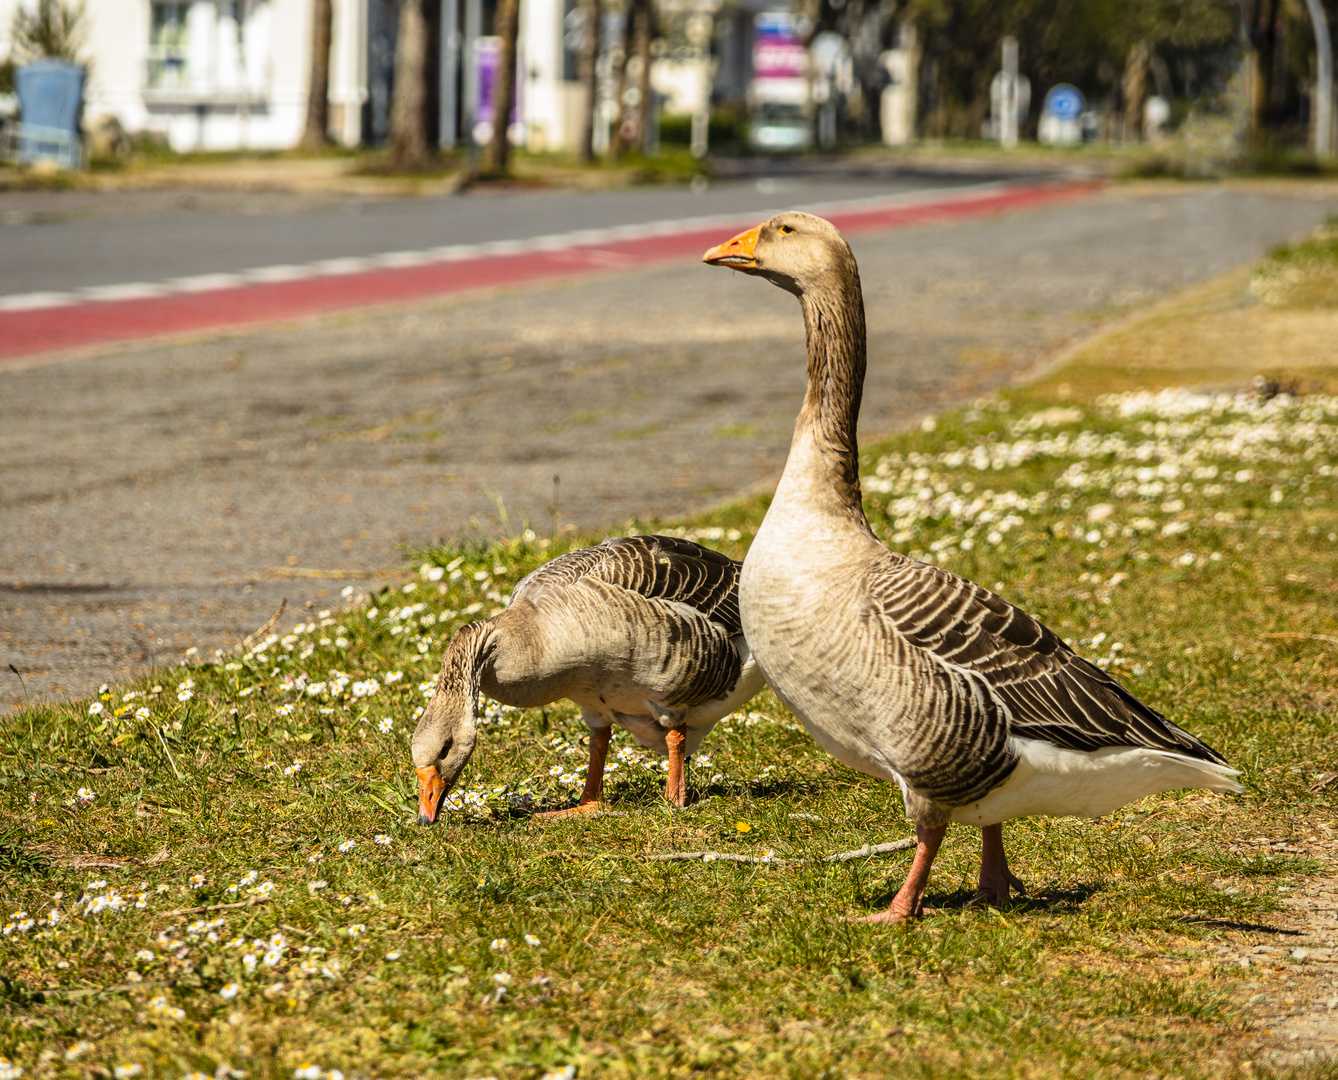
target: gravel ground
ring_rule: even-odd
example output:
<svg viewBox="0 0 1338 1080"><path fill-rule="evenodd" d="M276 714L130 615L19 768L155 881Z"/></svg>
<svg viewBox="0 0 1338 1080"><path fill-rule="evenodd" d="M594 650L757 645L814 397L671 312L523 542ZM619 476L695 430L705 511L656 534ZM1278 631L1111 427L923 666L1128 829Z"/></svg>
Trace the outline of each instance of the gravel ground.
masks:
<svg viewBox="0 0 1338 1080"><path fill-rule="evenodd" d="M0 454L6 462L0 504L0 665L16 664L34 697L84 696L100 683L172 661L187 647L226 648L262 624L286 597L291 619L401 576L414 546L468 534L494 535L527 522L546 535L552 519L590 529L678 515L773 482L781 468L804 381L802 323L793 298L752 279L686 263L650 269L619 265L596 277L181 341L123 346L0 372ZM862 417L865 440L952 404L972 400L1032 371L1104 318L1253 258L1272 244L1304 232L1338 208L1335 195L1156 186L1116 189L1088 200L1005 217L860 237L856 240L870 322L870 366ZM0 710L23 704L19 682L7 673L0 683Z"/></svg>
<svg viewBox="0 0 1338 1080"><path fill-rule="evenodd" d="M1338 1062L1338 883L1332 874L1338 867L1338 836L1329 821L1318 818L1297 823L1297 836L1253 839L1232 849L1247 857L1263 854L1285 854L1320 860L1326 864L1326 876L1311 879L1281 897L1282 912L1267 919L1274 927L1254 926L1225 929L1225 941L1217 947L1216 962L1236 962L1254 976L1242 987L1255 1018L1255 1031L1248 1045L1257 1059L1277 1068L1293 1068L1321 1061Z"/></svg>

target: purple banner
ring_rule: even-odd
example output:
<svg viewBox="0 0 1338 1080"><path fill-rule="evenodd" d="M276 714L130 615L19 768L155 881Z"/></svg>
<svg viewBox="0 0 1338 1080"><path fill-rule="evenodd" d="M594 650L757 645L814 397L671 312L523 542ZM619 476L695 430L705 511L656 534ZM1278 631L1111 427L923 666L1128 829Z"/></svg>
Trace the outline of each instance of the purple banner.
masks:
<svg viewBox="0 0 1338 1080"><path fill-rule="evenodd" d="M493 36L475 38L474 45L475 69L477 84L477 101L475 123L492 124L497 81L500 65L500 38ZM521 102L523 79L518 76L524 70L518 48L516 69L515 92L510 123L515 124L521 122Z"/></svg>

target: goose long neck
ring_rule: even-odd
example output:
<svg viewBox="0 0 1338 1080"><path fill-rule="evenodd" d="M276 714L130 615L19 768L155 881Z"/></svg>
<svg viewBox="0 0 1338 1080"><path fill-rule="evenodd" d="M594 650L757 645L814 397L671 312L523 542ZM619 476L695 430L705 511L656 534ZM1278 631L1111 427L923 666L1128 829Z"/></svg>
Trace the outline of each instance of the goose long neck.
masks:
<svg viewBox="0 0 1338 1080"><path fill-rule="evenodd" d="M806 291L800 298L806 328L808 384L805 399L797 421L790 459L803 472L810 497L820 499L832 509L855 517L869 531L862 511L857 426L867 361L865 315L857 272L838 290Z"/></svg>
<svg viewBox="0 0 1338 1080"><path fill-rule="evenodd" d="M491 669L495 632L489 621L466 625L456 633L446 650L433 694L417 726L412 741L412 751L415 765L420 767L437 766L448 791L472 755L478 727L478 700L481 683Z"/></svg>
<svg viewBox="0 0 1338 1080"><path fill-rule="evenodd" d="M455 634L446 650L437 683L436 692L424 719L437 711L432 706L440 703L443 715L455 717L457 723L470 732L476 730L478 722L478 701L482 684L491 674L496 644L496 634L490 620L465 625Z"/></svg>
<svg viewBox="0 0 1338 1080"><path fill-rule="evenodd" d="M448 648L447 662L459 684L469 695L469 699L476 715L478 698L482 682L491 671L496 645L496 634L490 620L466 625L456 634Z"/></svg>

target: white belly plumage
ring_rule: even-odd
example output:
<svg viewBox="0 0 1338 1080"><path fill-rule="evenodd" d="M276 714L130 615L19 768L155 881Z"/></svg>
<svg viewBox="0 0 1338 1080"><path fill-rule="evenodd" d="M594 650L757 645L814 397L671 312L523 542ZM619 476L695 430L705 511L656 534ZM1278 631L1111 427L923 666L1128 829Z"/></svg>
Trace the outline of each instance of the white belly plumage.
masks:
<svg viewBox="0 0 1338 1080"><path fill-rule="evenodd" d="M639 745L663 755L669 754L666 734L669 727L681 724L686 727L684 753L689 757L696 753L706 736L718 721L746 703L762 689L764 682L761 672L745 646L744 659L738 681L726 698L707 701L676 714L647 697L631 708L607 710L608 717L631 734ZM605 714L604 710L583 705L587 725L594 729Z"/></svg>
<svg viewBox="0 0 1338 1080"><path fill-rule="evenodd" d="M1220 791L1240 792L1245 789L1232 778L1240 773L1222 765L1159 750L1136 747L1109 747L1091 751L1070 750L1039 740L1013 738L1010 743L1020 760L1008 779L979 801L954 809L952 821L974 825L987 825L1018 817L1037 815L1099 817L1149 795L1184 788L1204 788Z"/></svg>

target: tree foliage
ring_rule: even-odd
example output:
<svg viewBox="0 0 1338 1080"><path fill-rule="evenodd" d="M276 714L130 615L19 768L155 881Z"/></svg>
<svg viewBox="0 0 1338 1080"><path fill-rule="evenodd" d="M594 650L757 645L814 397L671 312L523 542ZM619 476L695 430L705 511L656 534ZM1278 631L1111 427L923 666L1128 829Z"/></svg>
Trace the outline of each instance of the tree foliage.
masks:
<svg viewBox="0 0 1338 1080"><path fill-rule="evenodd" d="M989 107L989 84L1000 66L1000 44L1007 34L1018 39L1020 68L1031 80L1035 92L1033 117L1046 90L1059 82L1075 84L1091 99L1119 112L1126 88L1189 98L1220 80L1220 65L1239 39L1242 0L901 0L806 0L803 7L816 33L830 29L848 38L856 75L865 93L864 110L877 115L876 95L887 78L879 69L878 54L895 43L899 24L914 22L920 44L921 112L925 134L978 137Z"/></svg>
<svg viewBox="0 0 1338 1080"><path fill-rule="evenodd" d="M56 59L79 64L85 41L87 18L84 0L68 4L61 0L39 0L31 11L21 4L15 9L11 26L11 47L10 60L18 65L41 59Z"/></svg>
<svg viewBox="0 0 1338 1080"><path fill-rule="evenodd" d="M937 134L976 134L988 108L990 79L999 66L999 42L1009 33L1018 39L1020 68L1030 77L1039 97L1049 87L1062 82L1078 86L1091 99L1107 98L1118 111L1131 62L1150 65L1158 84L1167 84L1175 72L1185 81L1183 61L1188 60L1198 82L1203 63L1236 39L1240 8L1237 0L1013 0L1004 4L985 0L916 0L914 9L927 30L926 56L933 76L926 124ZM1159 92L1168 93L1170 86L1158 85Z"/></svg>
<svg viewBox="0 0 1338 1080"><path fill-rule="evenodd" d="M10 53L0 60L0 93L11 93L14 89L14 74L17 67L35 60L56 59L89 65L87 60L82 58L87 20L84 2L67 5L60 0L40 0L32 11L21 5L15 9L10 28Z"/></svg>

